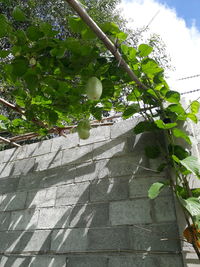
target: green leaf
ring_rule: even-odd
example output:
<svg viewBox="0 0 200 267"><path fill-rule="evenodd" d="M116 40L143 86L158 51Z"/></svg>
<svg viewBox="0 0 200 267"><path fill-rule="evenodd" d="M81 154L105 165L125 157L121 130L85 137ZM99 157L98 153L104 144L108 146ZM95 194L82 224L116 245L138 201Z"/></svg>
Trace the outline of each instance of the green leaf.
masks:
<svg viewBox="0 0 200 267"><path fill-rule="evenodd" d="M7 130L7 128L5 123L0 122L0 130L4 130L2 131Z"/></svg>
<svg viewBox="0 0 200 267"><path fill-rule="evenodd" d="M120 43L125 41L127 38L128 36L129 35L123 32L120 32L116 34L116 38L118 39Z"/></svg>
<svg viewBox="0 0 200 267"><path fill-rule="evenodd" d="M6 17L2 14L0 14L0 38L4 37L8 35L8 30L7 32L8 28L8 22Z"/></svg>
<svg viewBox="0 0 200 267"><path fill-rule="evenodd" d="M63 58L65 54L66 50L66 48L58 47L53 49L50 51L50 53L51 55L56 57L59 58Z"/></svg>
<svg viewBox="0 0 200 267"><path fill-rule="evenodd" d="M119 28L115 23L111 22L107 22L101 25L101 29L105 32L116 33L120 33L121 31L120 32Z"/></svg>
<svg viewBox="0 0 200 267"><path fill-rule="evenodd" d="M177 163L179 164L180 162L179 158L175 155L172 155L172 159Z"/></svg>
<svg viewBox="0 0 200 267"><path fill-rule="evenodd" d="M69 25L72 31L76 33L80 33L85 29L86 29L87 26L86 25L82 20L80 17L71 17L68 19Z"/></svg>
<svg viewBox="0 0 200 267"><path fill-rule="evenodd" d="M164 186L166 186L166 184L162 182L157 182L153 184L152 184L149 190L148 191L148 197L151 199L155 199L160 193Z"/></svg>
<svg viewBox="0 0 200 267"><path fill-rule="evenodd" d="M177 128L174 128L172 131L174 136L178 138L182 138L183 139L189 144L191 144L191 141L189 137L184 131Z"/></svg>
<svg viewBox="0 0 200 267"><path fill-rule="evenodd" d="M145 149L145 153L148 158L154 159L159 157L161 153L159 146L152 145L150 146L146 146Z"/></svg>
<svg viewBox="0 0 200 267"><path fill-rule="evenodd" d="M126 108L122 116L124 120L125 119L126 119L130 117L134 114L138 112L139 112L140 108L138 104L133 104L127 107Z"/></svg>
<svg viewBox="0 0 200 267"><path fill-rule="evenodd" d="M183 107L179 104L172 104L168 106L166 110L166 111L170 111L175 113L179 115L181 114L185 114L185 111Z"/></svg>
<svg viewBox="0 0 200 267"><path fill-rule="evenodd" d="M170 144L168 148L169 150L170 155L174 154L177 158L178 156L178 159L182 160L187 157L189 156L189 154L182 146L176 145L172 145Z"/></svg>
<svg viewBox="0 0 200 267"><path fill-rule="evenodd" d="M152 59L146 59L148 60L144 60L142 63L142 71L146 74L151 76L163 71L163 69L159 67L159 65Z"/></svg>
<svg viewBox="0 0 200 267"><path fill-rule="evenodd" d="M15 59L12 65L13 69L13 74L20 77L27 71L28 67L28 63L29 63L27 59L26 59L20 58L22 59Z"/></svg>
<svg viewBox="0 0 200 267"><path fill-rule="evenodd" d="M0 50L0 58L6 58L10 53L9 49L8 51L4 50Z"/></svg>
<svg viewBox="0 0 200 267"><path fill-rule="evenodd" d="M26 17L24 13L20 8L16 6L13 10L12 15L15 20L18 21L22 22L26 20Z"/></svg>
<svg viewBox="0 0 200 267"><path fill-rule="evenodd" d="M42 37L43 37L44 33L43 35L43 31L42 33L39 28L35 26L32 26L28 27L28 28L26 32L27 32L27 37L32 41L36 41Z"/></svg>
<svg viewBox="0 0 200 267"><path fill-rule="evenodd" d="M87 27L88 28L86 28L83 30L81 32L82 39L87 40L92 40L97 38L95 34L91 29Z"/></svg>
<svg viewBox="0 0 200 267"><path fill-rule="evenodd" d="M180 101L180 94L178 92L174 91L168 91L166 94L165 98L168 102L173 103L179 103Z"/></svg>
<svg viewBox="0 0 200 267"><path fill-rule="evenodd" d="M9 121L9 119L3 115L0 115L0 120L3 121Z"/></svg>
<svg viewBox="0 0 200 267"><path fill-rule="evenodd" d="M189 113L188 112L187 117L193 121L193 122L197 124L198 123L198 119L196 115L193 113Z"/></svg>
<svg viewBox="0 0 200 267"><path fill-rule="evenodd" d="M130 101L137 101L138 99L139 97L140 99L141 93L138 89L134 89L133 92L132 92L127 96L127 100Z"/></svg>
<svg viewBox="0 0 200 267"><path fill-rule="evenodd" d="M192 195L195 197L200 197L200 188L195 188L190 191L192 191Z"/></svg>
<svg viewBox="0 0 200 267"><path fill-rule="evenodd" d="M193 156L190 156L182 160L180 160L180 162L184 167L195 175L199 178L200 178L200 164L198 160L199 159Z"/></svg>
<svg viewBox="0 0 200 267"><path fill-rule="evenodd" d="M179 199L181 203L190 214L192 216L199 216L200 214L200 202L199 198L191 197L187 199L183 199L182 197L179 197Z"/></svg>
<svg viewBox="0 0 200 267"><path fill-rule="evenodd" d="M139 54L141 57L145 57L149 55L153 50L154 49L150 46L146 44L141 44L138 49L139 53Z"/></svg>
<svg viewBox="0 0 200 267"><path fill-rule="evenodd" d="M40 31L44 33L44 35L50 37L54 37L57 32L57 31L52 30L52 25L46 22L42 22L41 24L40 22L39 28L40 26Z"/></svg>
<svg viewBox="0 0 200 267"><path fill-rule="evenodd" d="M178 123L165 123L161 120L156 120L155 123L156 124L158 128L163 129L170 129L178 125L176 124Z"/></svg>
<svg viewBox="0 0 200 267"><path fill-rule="evenodd" d="M158 130L158 129L155 123L153 122L147 121L143 121L141 122L140 122L135 126L133 131L134 131L135 134L139 134L145 132Z"/></svg>
<svg viewBox="0 0 200 267"><path fill-rule="evenodd" d="M200 107L200 103L196 100L192 102L190 106L191 111L193 114L197 114L199 111Z"/></svg>

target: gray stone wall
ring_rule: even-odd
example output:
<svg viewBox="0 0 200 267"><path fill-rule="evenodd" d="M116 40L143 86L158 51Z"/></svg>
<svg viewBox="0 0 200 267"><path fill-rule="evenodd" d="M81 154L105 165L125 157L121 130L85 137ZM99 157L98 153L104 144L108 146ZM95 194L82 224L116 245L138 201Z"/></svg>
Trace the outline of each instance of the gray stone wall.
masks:
<svg viewBox="0 0 200 267"><path fill-rule="evenodd" d="M153 182L166 179L164 172L158 175L154 170L159 163L146 158L143 151L144 145L156 142L155 138L150 134L139 136L133 136L132 128L137 124L137 119L118 123L112 126L99 127L91 130L91 136L87 141L79 140L77 134L70 135L66 138L61 137L35 144L27 145L17 149L12 149L0 152L0 250L1 258L0 267L34 267L151 267L182 267L183 264L173 197L171 192L166 190L155 200L149 200L147 196L148 188Z"/></svg>

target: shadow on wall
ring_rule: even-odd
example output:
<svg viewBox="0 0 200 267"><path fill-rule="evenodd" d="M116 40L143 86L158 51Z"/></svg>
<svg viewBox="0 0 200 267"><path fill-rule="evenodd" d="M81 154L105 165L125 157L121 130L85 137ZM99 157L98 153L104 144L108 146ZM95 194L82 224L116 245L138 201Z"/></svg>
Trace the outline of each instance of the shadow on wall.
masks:
<svg viewBox="0 0 200 267"><path fill-rule="evenodd" d="M136 137L126 133L115 139L104 141L55 152L54 157L49 159L39 158L44 161L44 171L37 171L39 163L33 158L22 160L19 170L30 174L17 176L18 171L14 166L9 171L16 176L0 180L0 189L2 193L0 201L0 216L1 220L0 231L0 252L2 256L0 263L0 267L25 267L29 266L72 267L107 267L174 266L179 267L183 266L180 254L180 247L172 196L170 191L164 191L158 199L151 201L147 198L147 192L149 187L153 182L164 179L164 175L138 167L142 165L146 168L157 168L143 155L144 144L154 142L153 136L149 134ZM57 160L61 160L63 166L52 169L47 169Z"/></svg>

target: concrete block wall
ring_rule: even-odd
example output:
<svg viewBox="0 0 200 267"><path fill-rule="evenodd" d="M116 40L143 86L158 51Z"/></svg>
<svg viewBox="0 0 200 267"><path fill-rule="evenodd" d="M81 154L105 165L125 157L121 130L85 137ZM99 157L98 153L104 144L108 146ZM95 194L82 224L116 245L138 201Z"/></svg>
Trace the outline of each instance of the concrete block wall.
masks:
<svg viewBox="0 0 200 267"><path fill-rule="evenodd" d="M132 130L138 122L138 118L117 123L112 126L99 127L91 130L91 136L87 141L79 140L77 134L70 135L66 138L60 137L46 141L0 152L0 267L31 267L143 267L183 267L182 257L173 196L169 190L163 191L159 198L153 201L148 199L147 194L150 185L154 182L166 179L165 173L158 174L154 171L159 162L149 160L145 157L143 149L146 144L153 144L157 140L150 134L134 136Z"/></svg>

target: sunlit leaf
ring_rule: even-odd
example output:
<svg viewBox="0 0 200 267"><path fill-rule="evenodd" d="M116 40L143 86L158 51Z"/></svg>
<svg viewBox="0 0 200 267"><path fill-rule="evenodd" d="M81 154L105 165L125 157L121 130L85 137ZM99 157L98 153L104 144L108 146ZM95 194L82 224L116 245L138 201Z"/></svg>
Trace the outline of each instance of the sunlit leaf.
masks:
<svg viewBox="0 0 200 267"><path fill-rule="evenodd" d="M157 120L156 122L155 120L155 124L156 124L158 128L163 129L170 129L175 127L176 125L177 127L177 123L165 123L161 120Z"/></svg>
<svg viewBox="0 0 200 267"><path fill-rule="evenodd" d="M187 143L191 144L191 141L188 135L182 130L178 128L174 128L172 131L174 136L178 138L180 138L184 139Z"/></svg>
<svg viewBox="0 0 200 267"><path fill-rule="evenodd" d="M182 160L180 160L180 162L186 169L190 171L199 178L200 178L200 163L198 159L199 158L197 158L193 156L190 156Z"/></svg>
<svg viewBox="0 0 200 267"><path fill-rule="evenodd" d="M166 184L162 182L155 182L157 183L153 183L148 191L148 196L150 199L154 199L159 195L161 191L164 187L165 185L166 187Z"/></svg>
<svg viewBox="0 0 200 267"><path fill-rule="evenodd" d="M141 44L140 46L139 44L138 52L139 50L139 54L141 57L145 57L149 55L153 50L154 49L150 46L146 44Z"/></svg>

